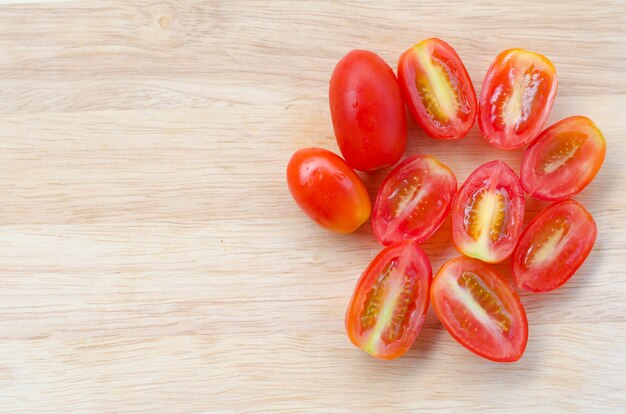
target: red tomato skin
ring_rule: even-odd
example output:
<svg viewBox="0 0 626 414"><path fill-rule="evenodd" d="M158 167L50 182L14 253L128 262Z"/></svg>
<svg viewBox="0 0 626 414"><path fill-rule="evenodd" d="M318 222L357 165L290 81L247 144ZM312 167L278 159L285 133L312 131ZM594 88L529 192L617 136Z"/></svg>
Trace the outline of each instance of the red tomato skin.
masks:
<svg viewBox="0 0 626 414"><path fill-rule="evenodd" d="M287 166L287 180L289 189L298 206L312 219L323 228L339 233L351 233L363 224L371 214L371 202L366 188L356 173L336 154L321 148L305 148L294 153Z"/></svg>
<svg viewBox="0 0 626 414"><path fill-rule="evenodd" d="M398 78L403 96L411 115L430 138L446 140L457 140L465 137L473 125L476 117L477 109L477 99L473 84L461 59L454 48L439 38L431 38L420 42L403 53L398 61ZM448 84L456 94L455 104L457 110L454 116L445 116L443 121L429 112L429 106L424 101L427 97L417 84L418 79L425 79L424 86L435 84L431 82L427 82L429 73L436 75L433 67L440 69L439 77L443 72L448 79L440 79ZM433 88L430 92L435 92Z"/></svg>
<svg viewBox="0 0 626 414"><path fill-rule="evenodd" d="M347 309L345 319L346 332L351 342L357 347L377 358L387 360L392 360L406 353L415 341L423 325L429 305L429 293L432 280L432 270L428 258L418 244L412 241L406 241L385 248L376 256L364 271L357 284ZM363 329L363 321L361 317L364 311L368 295L376 284L381 285L383 279L380 275L388 265L394 261L398 264L396 268L400 270L388 284L390 285L399 280L411 281L416 288L414 300L403 302L409 310L408 319L403 325L402 335L396 340L390 343L385 343L381 336L372 338L367 336L373 328ZM376 317L381 317L379 312Z"/></svg>
<svg viewBox="0 0 626 414"><path fill-rule="evenodd" d="M433 310L442 324L454 339L467 349L482 357L495 362L514 362L520 359L524 353L528 339L528 323L525 310L517 294L507 280L498 273L490 265L475 259L461 256L449 260L444 263L433 279L430 293ZM473 344L471 338L466 338L459 327L459 323L451 321L449 316L451 298L447 293L445 282L449 282L450 277L455 278L457 282L467 270L479 277L483 286L489 287L491 291L496 293L500 303L507 303L509 307L509 313L515 316L513 330L513 334L505 344L508 349L500 353L493 349L480 348L488 344L479 342ZM471 309L464 309L471 314ZM481 330L481 334L487 330Z"/></svg>
<svg viewBox="0 0 626 414"><path fill-rule="evenodd" d="M334 131L339 148L347 163L355 169L362 171L370 171L394 165L403 155L406 144L406 113L399 86L393 71L382 58L371 52L362 50L353 50L338 62L331 76L329 88L329 102Z"/></svg>
<svg viewBox="0 0 626 414"><path fill-rule="evenodd" d="M448 167L433 157L425 155L414 155L406 159L395 167L386 177L380 187L374 206L372 217L372 226L375 237L382 245L386 246L406 240L413 240L420 244L428 239L441 225L448 214L457 188L456 176ZM392 214L389 204L392 195L400 190L398 185L407 182L413 176L419 176L420 189L428 193L422 197L423 201L408 211L400 213L405 217L400 219ZM420 195L416 192L414 198Z"/></svg>
<svg viewBox="0 0 626 414"><path fill-rule="evenodd" d="M591 251L595 242L597 234L597 228L592 216L581 204L572 199L568 199L551 205L544 209L532 220L524 231L513 254L511 263L513 275L518 286L523 289L533 292L545 292L554 290L564 285L576 272L586 259ZM554 259L534 269L526 263L526 259L535 247L534 238L549 222L559 219L565 220L570 224L568 232L572 235L558 244L562 252Z"/></svg>
<svg viewBox="0 0 626 414"><path fill-rule="evenodd" d="M508 49L499 54L489 68L484 80L479 101L478 124L483 136L488 143L500 149L514 149L522 147L535 139L545 125L553 105L558 85L556 69L551 61L543 55L522 49ZM527 78L529 82L535 82L536 90L527 88L533 96L525 102L530 105L517 104L518 112L522 110L530 111L524 118L522 113L513 124L505 121L502 112L509 112L499 106L507 96L514 95L506 88L511 86L511 78L515 73L528 70L539 69ZM520 101L528 96L521 93L519 97ZM532 79L536 75L539 83Z"/></svg>
<svg viewBox="0 0 626 414"><path fill-rule="evenodd" d="M566 199L579 193L594 179L601 167L606 153L606 142L598 127L588 118L581 116L574 116L564 119L550 126L539 135L526 150L524 154L521 169L521 182L524 189L531 197L546 201L558 201ZM545 166L549 166L550 152L559 151L555 147L560 139L566 139L570 137L564 150L574 151L566 164L549 173L544 173ZM540 158L549 160L543 165ZM577 142L577 149L569 147Z"/></svg>
<svg viewBox="0 0 626 414"><path fill-rule="evenodd" d="M452 204L452 240L456 250L467 256L476 258L489 263L499 263L509 257L513 252L522 229L525 205L524 193L519 180L512 169L504 162L495 160L483 165L473 171L457 192ZM502 188L506 189L510 199L508 216L509 220L506 232L508 236L503 239L481 247L477 241L472 240L471 236L465 231L465 217L468 200L472 195L472 191L482 187L476 183L490 182L493 180L496 184L496 188ZM473 245L478 247L479 252L474 251Z"/></svg>

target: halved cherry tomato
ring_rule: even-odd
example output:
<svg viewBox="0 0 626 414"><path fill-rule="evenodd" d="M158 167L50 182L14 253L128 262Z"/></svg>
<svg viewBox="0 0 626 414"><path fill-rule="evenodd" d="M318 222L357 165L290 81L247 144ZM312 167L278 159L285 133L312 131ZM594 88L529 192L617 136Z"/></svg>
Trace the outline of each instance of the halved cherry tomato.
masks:
<svg viewBox="0 0 626 414"><path fill-rule="evenodd" d="M550 201L557 201L565 199L579 193L588 185L598 172L603 162L606 151L606 144L603 135L594 123L588 118L581 116L574 116L562 120L554 124L540 134L538 138L528 147L524 155L521 168L521 183L526 192L534 198Z"/></svg>
<svg viewBox="0 0 626 414"><path fill-rule="evenodd" d="M477 168L467 179L455 196L452 209L452 220L453 242L458 251L467 256L477 258L486 262L497 263L507 258L513 251L521 231L525 203L523 191L519 180L511 168L502 161L492 161Z"/></svg>
<svg viewBox="0 0 626 414"><path fill-rule="evenodd" d="M450 260L444 264L434 277L431 290L431 301L438 318L451 335L461 344L469 350L487 359L499 362L511 362L519 360L525 351L528 337L528 325L525 311L518 296L506 280L490 266L477 260L461 256Z"/></svg>
<svg viewBox="0 0 626 414"><path fill-rule="evenodd" d="M372 225L374 233L378 241L385 246L409 239L421 243L430 237L439 227L449 212L453 198L457 188L456 177L450 169L433 157L424 155L416 155L406 159L390 172L383 182L379 190L374 207L372 219Z"/></svg>
<svg viewBox="0 0 626 414"><path fill-rule="evenodd" d="M440 139L460 139L466 136L474 123L477 110L477 104L476 95L470 78L464 65L456 51L448 43L436 38L431 38L417 44L403 53L399 60L398 67L398 78L405 101L414 119L430 137Z"/></svg>
<svg viewBox="0 0 626 414"><path fill-rule="evenodd" d="M340 233L349 233L355 230L367 220L371 212L371 204L367 190L357 174L340 157L329 151L319 148L306 148L296 152L290 160L287 169L287 180L290 191L294 199L300 208L323 228Z"/></svg>
<svg viewBox="0 0 626 414"><path fill-rule="evenodd" d="M512 149L521 147L530 142L538 135L546 123L553 104L557 88L557 76L555 67L549 59L542 55L522 49L508 49L499 54L489 68L482 86L478 122L481 131L487 142L496 147L503 149Z"/></svg>
<svg viewBox="0 0 626 414"><path fill-rule="evenodd" d="M512 262L513 273L518 286L529 291L540 292L550 291L559 287L569 280L586 259L594 244L597 232L595 222L587 210L581 204L571 199L559 202L546 208L535 217L523 233L513 255Z"/></svg>
<svg viewBox="0 0 626 414"><path fill-rule="evenodd" d="M429 293L432 277L431 265L426 255L415 242L407 241L386 248L379 253L365 270L358 282L347 310L345 322L347 334L353 344L375 357L383 359L393 359L402 355L411 347L418 335L424 322L429 302Z"/></svg>
<svg viewBox="0 0 626 414"><path fill-rule="evenodd" d="M333 126L338 145L347 163L357 170L369 171L393 165L399 160L404 152L406 143L406 113L399 86L393 71L385 61L374 53L362 50L354 50L341 59L336 66L330 79L329 98Z"/></svg>

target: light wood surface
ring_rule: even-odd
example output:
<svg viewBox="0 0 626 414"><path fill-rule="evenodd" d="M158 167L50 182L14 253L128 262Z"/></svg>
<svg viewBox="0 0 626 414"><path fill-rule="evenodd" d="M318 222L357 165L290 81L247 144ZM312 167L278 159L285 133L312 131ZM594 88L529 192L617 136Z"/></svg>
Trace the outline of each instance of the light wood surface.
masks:
<svg viewBox="0 0 626 414"><path fill-rule="evenodd" d="M626 124L626 5L625 1L481 2L454 1L346 3L342 2L124 1L1 2L0 17L0 411L10 413L55 412L151 413L344 412L623 413L626 405ZM407 355L393 362L377 361L350 345L343 328L344 310L360 273L379 249L368 223L355 234L343 237L320 229L298 210L287 189L283 172L290 155L300 147L319 146L336 151L327 101L328 80L335 63L352 48L365 48L382 55L393 67L401 52L421 39L438 36L452 44L463 59L478 91L489 63L503 48L522 47L546 54L559 71L559 90L550 123L575 113L591 117L604 132L608 145L607 159L597 178L578 198L596 218L599 233L596 246L579 272L562 289L543 295L521 294L531 326L527 352L517 364L497 364L478 358L453 341L430 311L422 333ZM499 157L519 170L522 151L502 152L487 146L475 127L467 140L449 143L431 141L409 120L409 153L431 153L453 168L461 183L477 165ZM435 270L455 253L449 242L450 225L448 221L425 246ZM385 171L364 177L373 196ZM528 220L546 204L529 201ZM508 263L498 267L509 276Z"/></svg>

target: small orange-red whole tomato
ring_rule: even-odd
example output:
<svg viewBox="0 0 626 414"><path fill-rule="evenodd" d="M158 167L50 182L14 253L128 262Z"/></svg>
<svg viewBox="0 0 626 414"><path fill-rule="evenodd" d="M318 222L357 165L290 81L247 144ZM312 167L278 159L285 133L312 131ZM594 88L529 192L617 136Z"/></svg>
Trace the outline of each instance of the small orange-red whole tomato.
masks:
<svg viewBox="0 0 626 414"><path fill-rule="evenodd" d="M295 201L301 209L323 228L339 233L351 233L363 224L371 214L371 202L366 188L354 170L347 165L344 160L332 152L319 148L306 148L296 152L289 161L287 168L287 180L290 191Z"/></svg>
<svg viewBox="0 0 626 414"><path fill-rule="evenodd" d="M396 358L406 353L416 339L424 322L429 303L429 294L432 277L432 270L429 260L417 243L410 241L406 241L386 248L379 253L365 270L358 282L347 310L345 322L347 334L354 345L375 357L388 360Z"/></svg>
<svg viewBox="0 0 626 414"><path fill-rule="evenodd" d="M462 256L450 260L444 264L434 277L430 293L433 309L441 322L453 338L469 350L487 359L498 362L512 362L520 359L526 348L528 336L528 325L525 310L518 296L508 282L489 265L478 260Z"/></svg>
<svg viewBox="0 0 626 414"><path fill-rule="evenodd" d="M548 201L557 201L565 199L577 194L585 188L597 174L603 162L606 151L606 142L601 132L591 120L582 116L574 116L559 121L541 133L537 139L528 147L524 154L521 169L521 183L527 193L535 198Z"/></svg>
<svg viewBox="0 0 626 414"><path fill-rule="evenodd" d="M457 182L454 173L445 165L433 157L425 155L416 155L408 158L394 168L384 180L379 190L374 206L372 218L373 231L378 241L385 246L405 240L412 240L421 243L430 237L440 226L450 211L451 204L457 188Z"/></svg>
<svg viewBox="0 0 626 414"><path fill-rule="evenodd" d="M569 199L551 205L538 214L528 226L522 235L512 257L512 264L513 274L518 286L529 291L540 292L550 291L559 287L568 281L585 260L593 247L597 235L596 225L592 217L584 207L576 201Z"/></svg>
<svg viewBox="0 0 626 414"><path fill-rule="evenodd" d="M406 119L405 108L397 80L392 70L383 59L371 52L362 50L353 50L338 62L330 78L329 99L332 121L337 142L341 152L347 163L354 168L361 171L369 171L391 166L397 162L403 154L406 146Z"/></svg>
<svg viewBox="0 0 626 414"><path fill-rule="evenodd" d="M466 136L473 125L477 110L477 103L476 96L472 82L462 61L457 53L448 43L436 38L431 38L417 44L403 53L398 61L398 78L403 95L409 109L414 119L430 137L438 139L460 139Z"/></svg>
<svg viewBox="0 0 626 414"><path fill-rule="evenodd" d="M549 59L542 55L522 49L508 49L499 54L488 70L481 89L478 123L482 134L488 143L502 149L514 149L524 146L536 138L546 123L554 101L557 89L557 76L555 67Z"/></svg>
<svg viewBox="0 0 626 414"><path fill-rule="evenodd" d="M525 205L524 194L519 180L512 169L502 161L492 161L477 168L466 180L456 194L453 201L452 216L453 244L460 253L491 263L498 263L510 256L514 249L521 232Z"/></svg>

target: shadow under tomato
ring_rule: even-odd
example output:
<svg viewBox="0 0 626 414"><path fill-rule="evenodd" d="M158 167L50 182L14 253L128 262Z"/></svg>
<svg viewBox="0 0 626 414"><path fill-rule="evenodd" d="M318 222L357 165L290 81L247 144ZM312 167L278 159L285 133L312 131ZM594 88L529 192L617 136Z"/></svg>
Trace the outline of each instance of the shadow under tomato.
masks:
<svg viewBox="0 0 626 414"><path fill-rule="evenodd" d="M383 181L388 174L397 164L396 163L393 167L389 167L370 172L357 172L364 183L369 193L372 204L373 209L374 205L378 191Z"/></svg>
<svg viewBox="0 0 626 414"><path fill-rule="evenodd" d="M476 123L464 138L457 140L442 140L429 137L409 115L408 120L408 135L406 156L417 154L426 154L434 156L449 167L457 177L459 186L463 183L466 177L479 166L494 160L501 160L510 165L518 174L524 149L512 150L502 150L489 145L483 137Z"/></svg>
<svg viewBox="0 0 626 414"><path fill-rule="evenodd" d="M428 358L430 354L437 351L437 347L441 344L441 336L446 334L445 330L439 321L434 311L429 307L424 324L416 340L410 349L402 358L421 359Z"/></svg>
<svg viewBox="0 0 626 414"><path fill-rule="evenodd" d="M429 258L432 268L434 276L444 262L460 255L454 247L452 240L452 224L451 217L449 214L440 227L430 238L420 245Z"/></svg>

